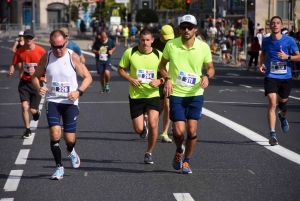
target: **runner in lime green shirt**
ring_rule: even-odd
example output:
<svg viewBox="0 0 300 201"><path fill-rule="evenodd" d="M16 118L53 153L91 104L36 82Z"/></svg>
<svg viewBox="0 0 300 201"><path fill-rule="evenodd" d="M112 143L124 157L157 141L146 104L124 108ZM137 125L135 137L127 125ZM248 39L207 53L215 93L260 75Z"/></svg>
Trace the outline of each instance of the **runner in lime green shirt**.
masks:
<svg viewBox="0 0 300 201"><path fill-rule="evenodd" d="M127 25L125 24L123 28L122 29L122 35L124 38L124 44L126 48L127 44L127 43L129 35L129 29Z"/></svg>
<svg viewBox="0 0 300 201"><path fill-rule="evenodd" d="M192 15L184 15L181 19L179 27L180 29L181 37L169 41L164 48L163 55L159 68L161 74L165 81L164 92L166 96L170 96L170 119L173 123L173 136L176 146L176 153L173 162L173 168L178 170L181 169L182 173L192 173L190 166L190 159L197 141L197 123L200 118L204 99L203 95L204 89L209 85L209 78L214 75L215 71L213 66L212 57L209 46L205 43L199 40L195 39L195 35L198 29L197 26L197 19ZM186 150L184 159L182 163L182 156L184 152L184 148L183 144L185 128L187 128L187 137L185 146ZM206 68L206 74L202 76L202 67L204 64ZM167 62L169 62L169 73L167 72L166 67Z"/></svg>
<svg viewBox="0 0 300 201"><path fill-rule="evenodd" d="M135 47L127 49L124 53L119 63L118 70L119 75L121 76L129 82L129 99L131 118L135 132L139 134L142 139L146 138L148 134L147 121L145 117L145 113L148 113L149 131L148 144L147 151L144 158L144 164L153 164L152 155L152 151L156 142L158 134L158 121L160 105L159 102L160 99L158 86L164 83L164 79L157 79L158 66L163 54L156 49L151 47L154 39L151 30L147 29L143 29L139 36L139 45ZM128 75L125 71L126 67L130 67L130 71Z"/></svg>

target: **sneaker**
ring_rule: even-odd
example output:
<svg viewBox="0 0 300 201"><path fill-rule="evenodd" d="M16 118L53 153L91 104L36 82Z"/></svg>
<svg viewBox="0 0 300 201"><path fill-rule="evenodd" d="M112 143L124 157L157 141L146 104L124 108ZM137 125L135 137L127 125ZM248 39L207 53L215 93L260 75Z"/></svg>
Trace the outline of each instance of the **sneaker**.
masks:
<svg viewBox="0 0 300 201"><path fill-rule="evenodd" d="M105 92L105 88L101 88L103 89L99 92L102 94Z"/></svg>
<svg viewBox="0 0 300 201"><path fill-rule="evenodd" d="M106 84L105 89L106 93L110 93L110 89L108 84Z"/></svg>
<svg viewBox="0 0 300 201"><path fill-rule="evenodd" d="M278 145L278 142L276 137L272 135L271 136L269 140L269 143L271 146Z"/></svg>
<svg viewBox="0 0 300 201"><path fill-rule="evenodd" d="M36 112L38 113L32 115L34 121L40 120L39 119L40 115L40 111Z"/></svg>
<svg viewBox="0 0 300 201"><path fill-rule="evenodd" d="M177 170L181 169L182 165L182 155L183 155L185 151L185 147L186 146L182 145L183 152L182 153L178 152L176 152L176 153L173 160L172 161L173 168Z"/></svg>
<svg viewBox="0 0 300 201"><path fill-rule="evenodd" d="M280 127L282 131L282 132L287 133L289 129L289 125L288 122L284 116L283 118L280 111L278 112L278 116L280 123Z"/></svg>
<svg viewBox="0 0 300 201"><path fill-rule="evenodd" d="M59 180L63 179L64 171L64 167L63 166L59 166L59 164L56 168L56 169L55 173L51 176L51 180Z"/></svg>
<svg viewBox="0 0 300 201"><path fill-rule="evenodd" d="M141 134L140 135L141 138L144 139L148 136L148 129L147 122L148 116L147 118L145 114L144 121L144 128Z"/></svg>
<svg viewBox="0 0 300 201"><path fill-rule="evenodd" d="M163 133L162 135L161 133L161 141L164 142L168 143L172 143L172 139L170 139L167 133Z"/></svg>
<svg viewBox="0 0 300 201"><path fill-rule="evenodd" d="M30 130L26 130L23 135L23 138L26 139L33 137L32 136L32 135Z"/></svg>
<svg viewBox="0 0 300 201"><path fill-rule="evenodd" d="M146 153L144 157L144 163L147 164L153 164L152 155L148 153Z"/></svg>
<svg viewBox="0 0 300 201"><path fill-rule="evenodd" d="M70 158L71 163L73 167L74 168L78 168L80 165L80 159L76 152L74 148L73 149L73 150L68 157Z"/></svg>
<svg viewBox="0 0 300 201"><path fill-rule="evenodd" d="M191 174L192 172L190 166L188 162L183 162L182 167L182 174Z"/></svg>

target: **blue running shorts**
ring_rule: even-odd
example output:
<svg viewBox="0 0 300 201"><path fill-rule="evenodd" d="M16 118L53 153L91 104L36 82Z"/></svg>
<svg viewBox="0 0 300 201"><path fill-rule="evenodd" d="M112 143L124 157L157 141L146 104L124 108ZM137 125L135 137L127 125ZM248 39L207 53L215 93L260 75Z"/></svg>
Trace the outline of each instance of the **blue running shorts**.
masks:
<svg viewBox="0 0 300 201"><path fill-rule="evenodd" d="M61 117L62 117L64 129L64 132L75 133L76 131L77 121L77 117L79 113L79 110L78 105L68 104L64 104L52 102L46 102L47 119L49 127L50 128L53 126L61 125L60 121Z"/></svg>
<svg viewBox="0 0 300 201"><path fill-rule="evenodd" d="M170 101L170 120L174 122L179 121L185 121L190 119L199 120L201 117L202 109L204 100L204 96L203 95L190 97L180 97L172 96L172 95L169 97Z"/></svg>

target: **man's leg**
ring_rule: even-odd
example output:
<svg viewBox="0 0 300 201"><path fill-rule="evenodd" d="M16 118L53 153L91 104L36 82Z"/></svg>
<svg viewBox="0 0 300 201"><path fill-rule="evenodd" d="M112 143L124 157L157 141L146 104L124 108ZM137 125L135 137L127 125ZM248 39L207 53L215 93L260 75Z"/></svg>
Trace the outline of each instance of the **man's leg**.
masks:
<svg viewBox="0 0 300 201"><path fill-rule="evenodd" d="M148 127L149 131L148 138L148 144L147 151L148 153L152 153L154 147L158 136L158 123L157 125L158 120L159 112L155 110L149 109L147 109L148 119Z"/></svg>
<svg viewBox="0 0 300 201"><path fill-rule="evenodd" d="M187 120L186 128L187 134L187 136L185 150L185 156L186 158L190 158L192 156L194 149L196 145L197 139L197 135L196 131L197 129L197 125L198 121L193 119L191 119Z"/></svg>
<svg viewBox="0 0 300 201"><path fill-rule="evenodd" d="M163 128L162 141L165 142L171 143L172 141L173 140L169 138L168 133L169 128L170 124L169 114L170 112L169 99L165 97L163 100L164 104L163 122Z"/></svg>
<svg viewBox="0 0 300 201"><path fill-rule="evenodd" d="M22 116L24 125L26 129L26 130L23 135L23 138L29 138L31 137L30 122L29 112L28 111L29 107L29 103L26 101L22 101Z"/></svg>
<svg viewBox="0 0 300 201"><path fill-rule="evenodd" d="M267 116L268 120L269 128L272 132L273 129L275 132L276 116L276 109L277 103L276 105L277 94L275 93L270 93L266 96L268 96L268 102L269 100L268 109Z"/></svg>
<svg viewBox="0 0 300 201"><path fill-rule="evenodd" d="M109 81L110 83L110 78L111 64L107 63L105 67L105 73L104 71L105 75L104 78L105 86L105 90L108 94L110 92Z"/></svg>

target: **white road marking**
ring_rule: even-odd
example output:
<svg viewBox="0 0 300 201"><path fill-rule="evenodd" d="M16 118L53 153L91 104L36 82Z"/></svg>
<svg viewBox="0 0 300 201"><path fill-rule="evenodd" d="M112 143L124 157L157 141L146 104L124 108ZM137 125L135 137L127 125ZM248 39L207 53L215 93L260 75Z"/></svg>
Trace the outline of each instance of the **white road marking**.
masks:
<svg viewBox="0 0 300 201"><path fill-rule="evenodd" d="M88 174L88 172L86 172L85 171L84 176L87 176Z"/></svg>
<svg viewBox="0 0 300 201"><path fill-rule="evenodd" d="M290 98L293 99L300 100L300 98L298 97L293 96L289 96L289 100ZM262 89L258 89L260 90L259 91L264 92L266 91ZM297 92L297 91L296 90L296 92Z"/></svg>
<svg viewBox="0 0 300 201"><path fill-rule="evenodd" d="M38 122L38 121L31 120L30 123L30 129L32 130L36 130Z"/></svg>
<svg viewBox="0 0 300 201"><path fill-rule="evenodd" d="M19 183L23 173L23 170L11 170L11 171L7 180L4 187L4 191L16 191L18 187Z"/></svg>
<svg viewBox="0 0 300 201"><path fill-rule="evenodd" d="M232 76L239 76L239 74L228 73L225 75Z"/></svg>
<svg viewBox="0 0 300 201"><path fill-rule="evenodd" d="M254 175L256 173L252 172L254 171L248 170L250 173Z"/></svg>
<svg viewBox="0 0 300 201"><path fill-rule="evenodd" d="M130 102L128 101L100 101L98 102L79 102L82 104L109 104L122 103L126 103L126 104Z"/></svg>
<svg viewBox="0 0 300 201"><path fill-rule="evenodd" d="M194 201L194 200L189 193L173 193L174 196L177 201Z"/></svg>
<svg viewBox="0 0 300 201"><path fill-rule="evenodd" d="M202 114L203 114L221 123L239 133L244 136L260 145L261 145L265 148L283 157L300 165L300 155L283 147L279 145L275 146L270 146L268 142L269 140L266 138L243 126L236 123L217 114L204 108L202 110Z"/></svg>
<svg viewBox="0 0 300 201"><path fill-rule="evenodd" d="M0 201L14 201L14 198L1 198Z"/></svg>
<svg viewBox="0 0 300 201"><path fill-rule="evenodd" d="M29 154L30 149L21 149L17 158L15 162L16 165L22 165L26 164L27 159Z"/></svg>
<svg viewBox="0 0 300 201"><path fill-rule="evenodd" d="M253 88L250 86L240 84L238 85L244 87L249 88Z"/></svg>
<svg viewBox="0 0 300 201"><path fill-rule="evenodd" d="M33 144L34 136L35 138L35 133L32 133L32 137L27 139L24 139L23 144L24 145L32 145Z"/></svg>
<svg viewBox="0 0 300 201"><path fill-rule="evenodd" d="M224 80L222 81L229 84L233 84L233 82L228 81Z"/></svg>
<svg viewBox="0 0 300 201"><path fill-rule="evenodd" d="M9 87L0 87L0 89L9 89Z"/></svg>

